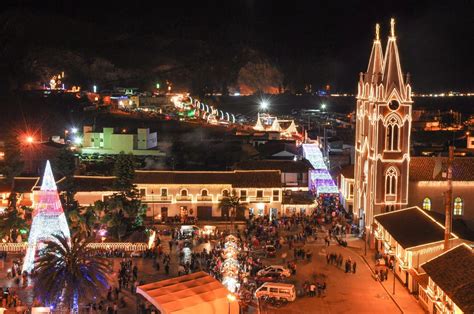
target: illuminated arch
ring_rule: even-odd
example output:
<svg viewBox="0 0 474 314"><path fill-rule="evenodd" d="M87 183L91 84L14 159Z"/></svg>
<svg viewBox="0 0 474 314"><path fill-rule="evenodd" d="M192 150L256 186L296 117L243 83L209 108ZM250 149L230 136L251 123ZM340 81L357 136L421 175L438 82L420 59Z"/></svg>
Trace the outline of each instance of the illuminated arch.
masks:
<svg viewBox="0 0 474 314"><path fill-rule="evenodd" d="M400 151L400 129L403 123L399 115L394 112L386 117L384 121L385 131L385 150L390 151Z"/></svg>
<svg viewBox="0 0 474 314"><path fill-rule="evenodd" d="M398 177L399 173L396 167L392 166L390 167L389 167L385 173L385 195L387 196L396 197L397 193L397 189Z"/></svg>
<svg viewBox="0 0 474 314"><path fill-rule="evenodd" d="M463 201L461 197L456 197L454 201L453 215L458 215L458 216L463 214Z"/></svg>
<svg viewBox="0 0 474 314"><path fill-rule="evenodd" d="M427 197L423 199L422 208L425 210L431 210L431 202L430 198Z"/></svg>

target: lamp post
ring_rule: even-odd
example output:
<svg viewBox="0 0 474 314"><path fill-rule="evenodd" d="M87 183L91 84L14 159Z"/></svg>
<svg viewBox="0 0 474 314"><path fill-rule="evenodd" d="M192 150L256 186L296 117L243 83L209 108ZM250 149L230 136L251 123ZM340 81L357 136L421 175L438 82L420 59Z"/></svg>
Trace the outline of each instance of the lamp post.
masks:
<svg viewBox="0 0 474 314"><path fill-rule="evenodd" d="M395 295L395 280L396 274L395 276L396 260L396 253L395 255L393 269L393 289L392 294Z"/></svg>
<svg viewBox="0 0 474 314"><path fill-rule="evenodd" d="M155 222L155 209L154 196L154 192L153 190L151 191L152 197L152 226L154 226Z"/></svg>

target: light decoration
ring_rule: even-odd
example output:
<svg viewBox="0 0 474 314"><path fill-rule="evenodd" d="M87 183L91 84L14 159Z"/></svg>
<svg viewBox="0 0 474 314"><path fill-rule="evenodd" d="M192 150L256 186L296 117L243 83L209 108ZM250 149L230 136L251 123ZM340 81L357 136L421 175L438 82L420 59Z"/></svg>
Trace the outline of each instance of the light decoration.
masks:
<svg viewBox="0 0 474 314"><path fill-rule="evenodd" d="M339 190L332 178L328 170L321 151L317 144L303 144L303 156L310 162L314 169L309 171L309 189L317 194L338 194Z"/></svg>
<svg viewBox="0 0 474 314"><path fill-rule="evenodd" d="M154 241L155 241L156 233L154 230L151 230L150 235L148 242L148 249L152 249Z"/></svg>
<svg viewBox="0 0 474 314"><path fill-rule="evenodd" d="M238 276L240 268L240 265L237 259L240 248L240 244L238 239L234 235L229 235L226 239L224 246L223 252L224 260L221 267L222 278L222 283L230 292L234 293L238 290L239 286Z"/></svg>
<svg viewBox="0 0 474 314"><path fill-rule="evenodd" d="M22 271L29 273L34 269L34 264L36 256L44 246L45 241L55 240L54 235L63 234L69 241L70 237L70 233L67 222L59 197L56 184L54 178L49 161L47 161L42 183L41 188L38 194L39 198L34 207L32 224L28 241L28 246L23 265Z"/></svg>

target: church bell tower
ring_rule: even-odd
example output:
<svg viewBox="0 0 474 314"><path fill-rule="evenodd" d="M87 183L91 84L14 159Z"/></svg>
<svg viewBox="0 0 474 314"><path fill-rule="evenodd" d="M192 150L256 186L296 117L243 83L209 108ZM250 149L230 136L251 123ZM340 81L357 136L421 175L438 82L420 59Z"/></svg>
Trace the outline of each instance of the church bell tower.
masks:
<svg viewBox="0 0 474 314"><path fill-rule="evenodd" d="M355 167L354 210L360 221L360 226L370 232L374 215L402 208L408 204L408 188L410 153L410 141L412 106L411 89L408 78L404 78L400 62L395 33L395 20L391 18L391 28L385 53L383 56L378 23L376 27L376 33L366 73L361 73L358 84L356 115L356 135L355 146L356 150Z"/></svg>

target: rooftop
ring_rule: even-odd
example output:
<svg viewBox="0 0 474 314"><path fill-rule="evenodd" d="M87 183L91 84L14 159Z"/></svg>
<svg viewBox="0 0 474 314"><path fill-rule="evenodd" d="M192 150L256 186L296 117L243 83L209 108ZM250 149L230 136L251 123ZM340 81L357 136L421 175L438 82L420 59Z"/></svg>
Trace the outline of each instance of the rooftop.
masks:
<svg viewBox="0 0 474 314"><path fill-rule="evenodd" d="M443 172L447 172L447 167L448 157L411 157L410 162L410 181L442 181L447 179L442 176ZM453 164L453 181L474 181L474 157L455 157Z"/></svg>
<svg viewBox="0 0 474 314"><path fill-rule="evenodd" d="M467 244L462 244L421 265L422 267L431 278L449 297L464 313L474 313L474 252Z"/></svg>
<svg viewBox="0 0 474 314"><path fill-rule="evenodd" d="M437 242L444 240L444 227L418 207L412 207L410 208L404 209L382 214L375 215L374 219L379 222L386 231L405 249L421 245Z"/></svg>
<svg viewBox="0 0 474 314"><path fill-rule="evenodd" d="M294 160L255 160L243 161L236 164L234 166L235 169L244 170L279 170L283 173L306 173L313 168L309 162L306 159L293 161Z"/></svg>
<svg viewBox="0 0 474 314"><path fill-rule="evenodd" d="M176 312L183 313L190 313L194 311L196 313L218 313L227 310L228 303L227 296L230 292L221 283L211 276L204 272L200 271L195 273L174 278L143 285L137 287L137 293L142 295L162 313L172 313Z"/></svg>

